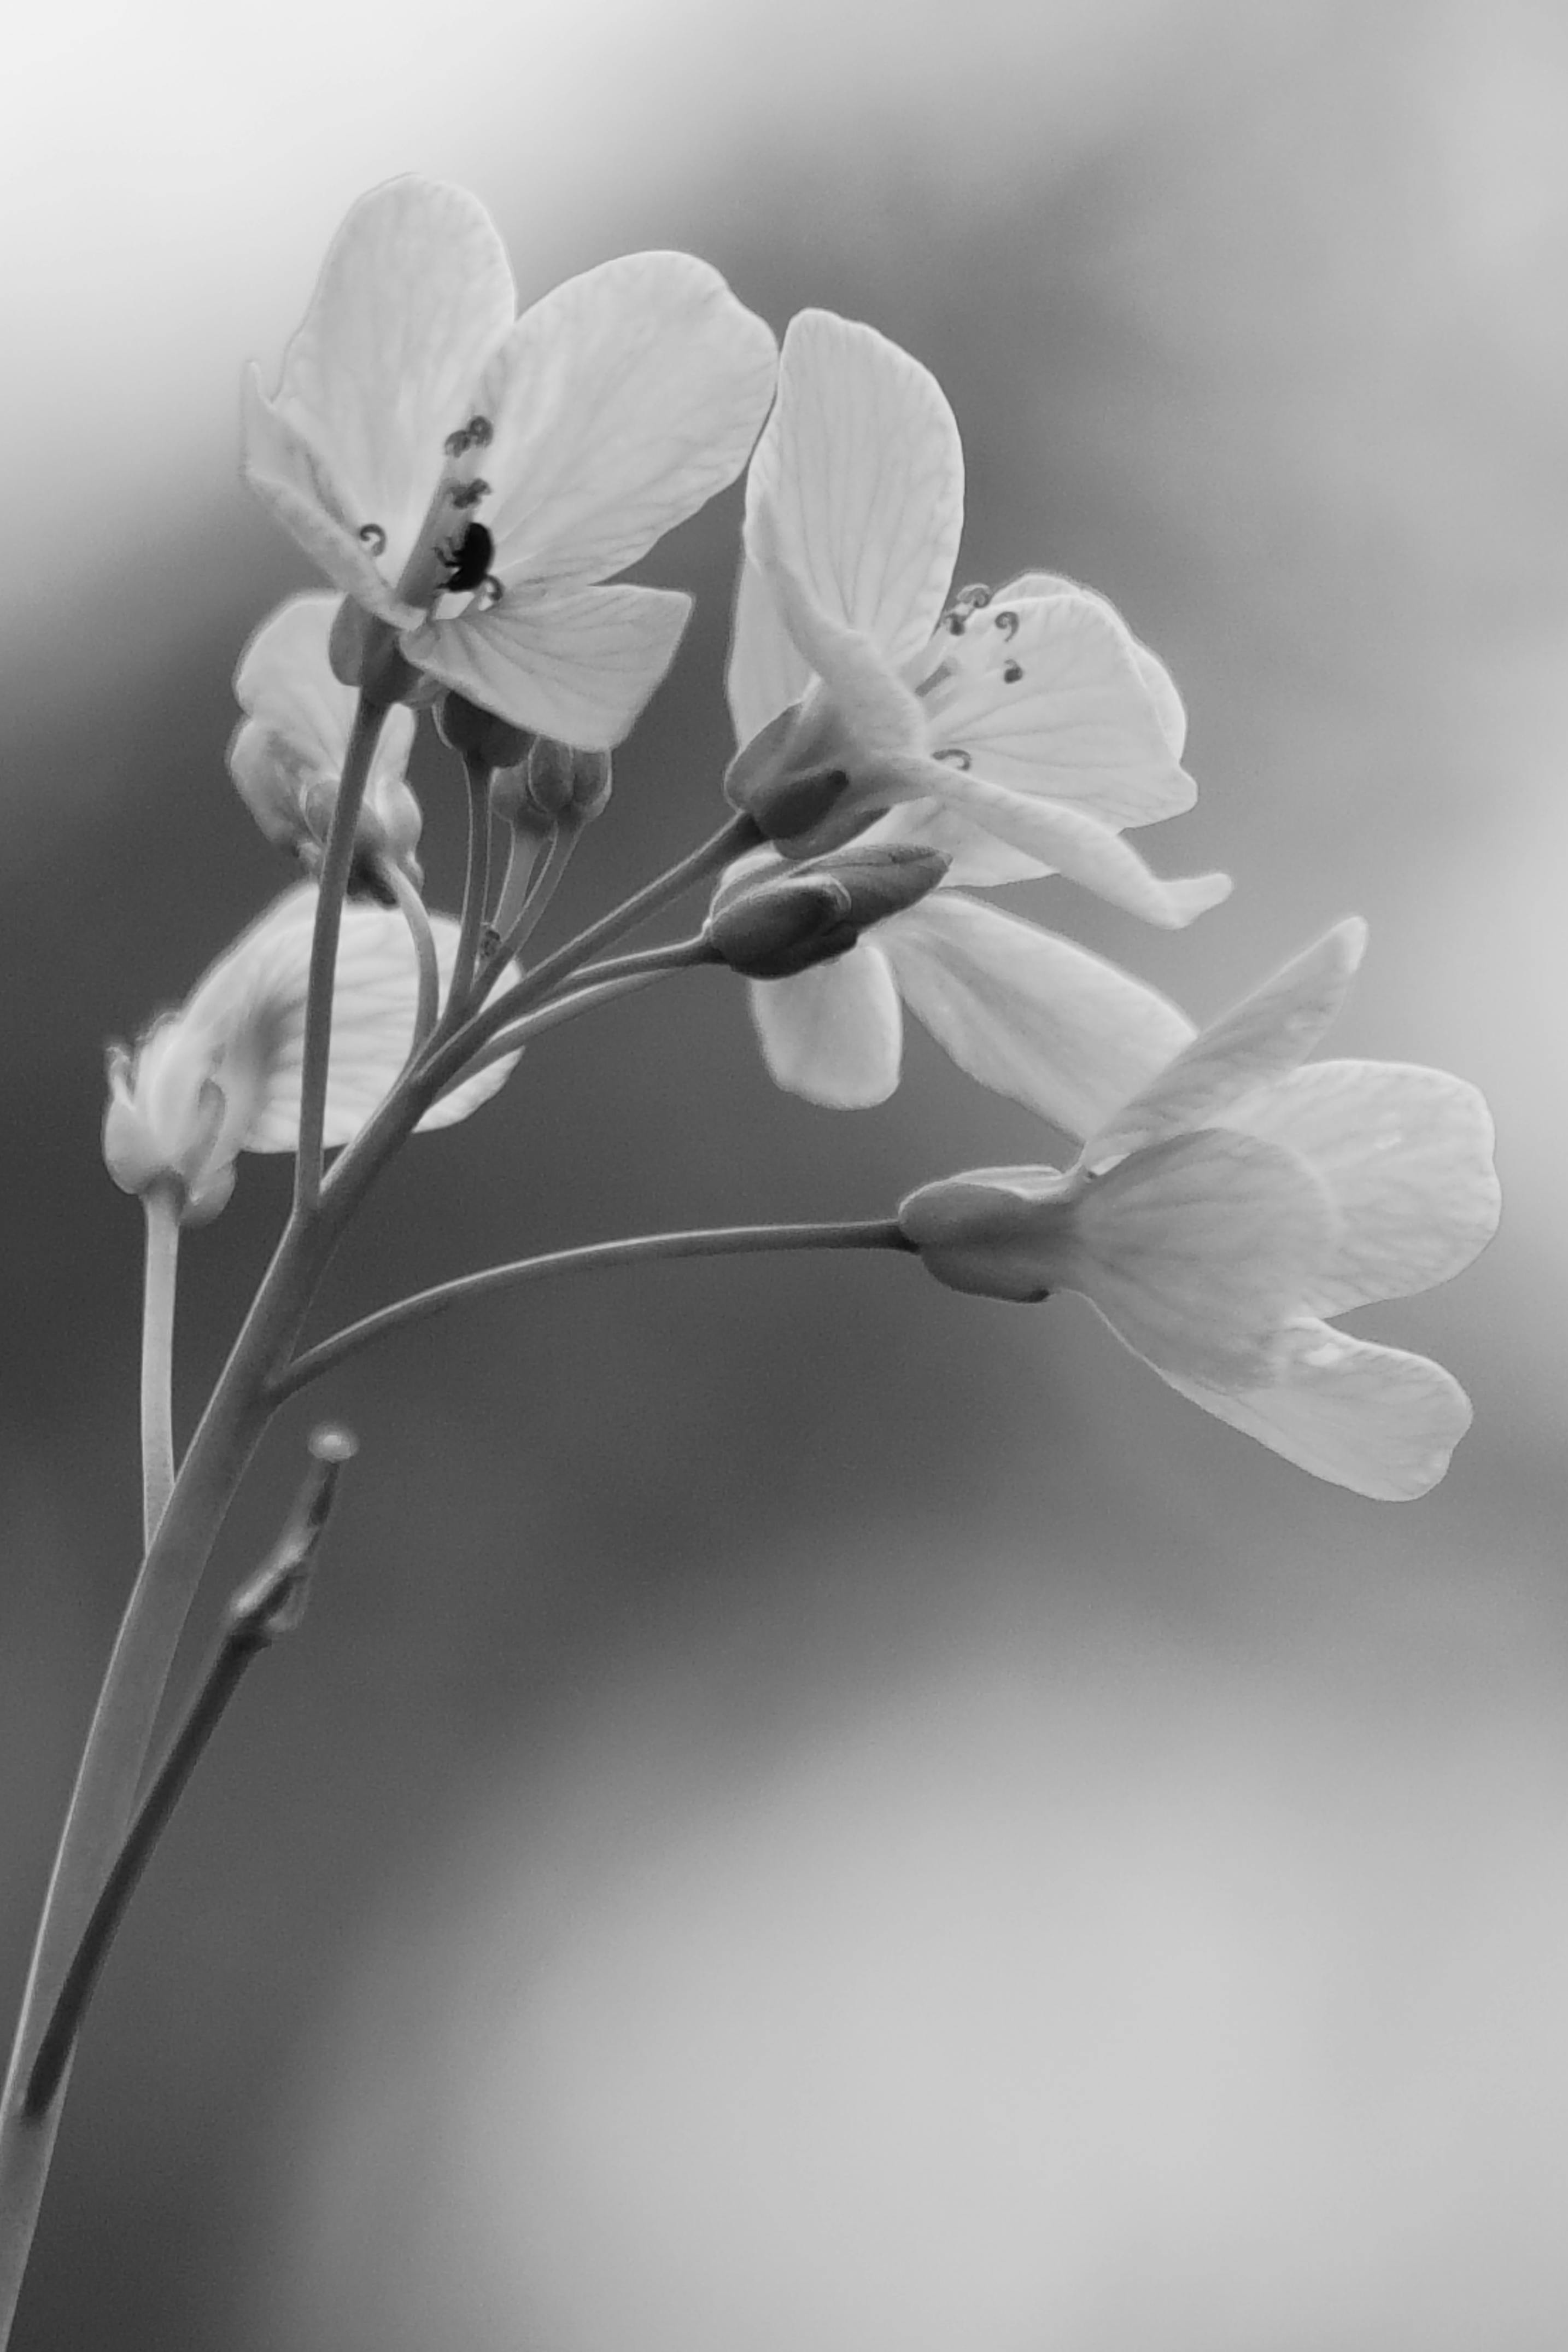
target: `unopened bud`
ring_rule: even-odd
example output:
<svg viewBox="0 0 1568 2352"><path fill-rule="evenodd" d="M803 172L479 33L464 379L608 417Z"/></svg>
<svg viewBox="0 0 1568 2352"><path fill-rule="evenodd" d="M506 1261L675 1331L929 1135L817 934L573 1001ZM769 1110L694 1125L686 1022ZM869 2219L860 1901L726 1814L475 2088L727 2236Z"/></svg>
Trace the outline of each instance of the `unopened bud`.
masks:
<svg viewBox="0 0 1568 2352"><path fill-rule="evenodd" d="M962 1293L1024 1303L1037 1302L1050 1295L1051 1286L1044 1277L1045 1264L1060 1255L1061 1236L1073 1212L1070 1180L1048 1169L1008 1169L963 1174L922 1187L901 1203L897 1221L905 1238L917 1249L926 1270L944 1285Z"/></svg>
<svg viewBox="0 0 1568 2352"><path fill-rule="evenodd" d="M914 906L940 882L950 862L942 853L916 845L890 844L847 847L808 866L786 868L771 864L725 878L714 898L706 933L710 946L731 969L759 981L784 978L849 951L864 929Z"/></svg>
<svg viewBox="0 0 1568 2352"><path fill-rule="evenodd" d="M132 1054L121 1046L111 1047L107 1060L110 1097L103 1125L103 1153L110 1175L123 1192L141 1197L157 1185L170 1186L178 1198L182 1223L206 1223L225 1207L235 1185L234 1152L227 1135L227 1102L224 1091L191 1052L176 1014L154 1024Z"/></svg>
<svg viewBox="0 0 1568 2352"><path fill-rule="evenodd" d="M569 818L578 824L587 824L601 815L611 796L612 776L610 752L578 749L542 735L534 741L527 761L526 793L532 814L555 825Z"/></svg>
<svg viewBox="0 0 1568 2352"><path fill-rule="evenodd" d="M530 732L479 707L452 689L443 695L435 709L435 723L443 740L455 751L477 760L493 771L509 771L527 759L533 739Z"/></svg>

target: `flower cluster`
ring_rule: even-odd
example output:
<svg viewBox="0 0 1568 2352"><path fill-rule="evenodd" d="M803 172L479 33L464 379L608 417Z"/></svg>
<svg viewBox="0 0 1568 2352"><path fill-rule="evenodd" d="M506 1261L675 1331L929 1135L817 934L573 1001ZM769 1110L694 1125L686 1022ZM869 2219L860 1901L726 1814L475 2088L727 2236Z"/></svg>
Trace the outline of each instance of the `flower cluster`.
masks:
<svg viewBox="0 0 1568 2352"><path fill-rule="evenodd" d="M1173 1387L1312 1472L1372 1496L1413 1496L1440 1476L1469 1407L1438 1366L1340 1331L1327 1318L1447 1279L1484 1246L1497 1218L1486 1109L1471 1087L1436 1070L1309 1057L1346 992L1364 933L1346 922L1201 1034L1165 996L990 894L1051 875L1155 926L1183 928L1228 895L1227 876L1161 877L1126 836L1191 807L1184 708L1166 669L1103 597L1051 572L957 588L965 478L956 423L933 375L871 327L808 310L776 340L705 262L663 251L608 261L518 311L507 259L486 211L464 191L411 177L372 192L349 213L270 393L254 373L246 403L245 475L328 582L265 620L241 659L230 772L257 825L307 873L131 1050L112 1056L105 1155L126 1190L172 1192L187 1223L222 1208L240 1150L307 1150L313 1022L325 1040L316 1149L348 1144L390 1100L413 1128L462 1119L505 1080L528 1032L685 962L742 975L766 1066L783 1088L837 1108L877 1103L898 1085L905 1005L972 1078L1024 1104L1082 1147L1068 1166L978 1170L917 1189L897 1213L895 1242L951 1288L1019 1301L1075 1290ZM723 779L720 844L541 963L523 956L568 856L609 797L610 761L675 656L690 599L620 575L747 469L727 694L737 748ZM476 814L463 918L424 909L409 753L423 708L462 758ZM595 965L588 950L698 878L716 884L699 940ZM511 860L492 888L489 833L506 828Z"/></svg>

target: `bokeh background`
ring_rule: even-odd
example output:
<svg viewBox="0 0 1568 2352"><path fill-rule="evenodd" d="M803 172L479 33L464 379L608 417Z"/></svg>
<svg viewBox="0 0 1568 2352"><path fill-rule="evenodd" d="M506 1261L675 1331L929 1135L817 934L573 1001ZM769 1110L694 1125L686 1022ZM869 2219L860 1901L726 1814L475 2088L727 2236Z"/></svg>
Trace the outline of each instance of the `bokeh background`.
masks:
<svg viewBox="0 0 1568 2352"><path fill-rule="evenodd" d="M1166 872L1229 866L1237 896L1186 936L1160 937L1049 883L1022 900L1210 1013L1342 912L1371 918L1373 952L1334 1049L1440 1063L1483 1083L1497 1110L1510 1210L1495 1248L1452 1288L1357 1319L1448 1362L1476 1397L1478 1426L1431 1499L1389 1508L1320 1486L1169 1394L1071 1299L1030 1313L960 1300L883 1259L667 1267L491 1304L356 1365L324 1398L364 1440L306 1633L254 1675L154 1864L105 1981L79 2064L17 2345L298 2351L1051 2352L1545 2352L1568 2341L1568 1588L1564 1576L1563 877L1568 853L1568 20L1553 0L674 0L275 2L267 13L68 0L5 35L3 650L0 1519L0 1989L10 2006L92 1693L133 1565L139 1220L99 1161L101 1046L173 999L283 881L225 782L230 669L248 628L306 572L235 480L237 371L277 359L338 217L363 186L411 166L466 181L503 224L525 299L611 252L667 243L706 254L779 329L805 302L870 319L936 369L964 427L971 480L965 577L1047 563L1110 593L1186 690L1199 808L1145 843ZM951 1167L1033 1156L1031 1124L915 1043L902 1092L875 1114L831 1116L770 1089L736 987L699 975L549 1042L485 1115L413 1152L334 1276L335 1316L496 1255L667 1223L867 1213ZM733 492L661 548L648 575L694 588L699 615L562 905L585 915L709 829L727 741L719 683L739 499ZM181 1402L196 1405L277 1229L287 1171L251 1161L230 1212L186 1249ZM273 1526L298 1459L298 1419L271 1442L235 1515L192 1647ZM437 898L454 886L458 795L436 760L421 769Z"/></svg>

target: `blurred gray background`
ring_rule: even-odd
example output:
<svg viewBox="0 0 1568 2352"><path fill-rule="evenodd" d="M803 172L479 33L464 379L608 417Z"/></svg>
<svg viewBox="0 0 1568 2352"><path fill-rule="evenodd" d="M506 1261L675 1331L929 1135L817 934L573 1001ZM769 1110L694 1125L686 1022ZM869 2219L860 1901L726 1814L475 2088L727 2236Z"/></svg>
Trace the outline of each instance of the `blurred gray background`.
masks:
<svg viewBox="0 0 1568 2352"><path fill-rule="evenodd" d="M100 1052L175 998L285 878L227 785L228 676L269 604L307 577L235 478L237 370L256 353L269 369L345 205L407 167L472 184L507 233L525 300L570 270L648 245L689 247L781 330L793 310L862 316L918 353L948 391L971 473L964 577L1030 564L1083 577L1169 659L1192 714L1198 809L1142 844L1166 872L1221 864L1234 899L1173 939L1057 887L1023 902L1166 986L1201 1017L1334 918L1371 920L1373 947L1333 1050L1432 1061L1479 1081L1500 1128L1508 1222L1489 1256L1451 1288L1356 1319L1440 1358L1479 1410L1448 1481L1427 1502L1378 1507L1322 1486L1197 1412L1118 1350L1086 1308L987 1307L940 1292L908 1265L808 1260L665 1267L497 1302L392 1343L320 1399L363 1447L304 1634L245 1690L138 1899L86 2037L17 2343L240 2352L1555 2352L1568 2337L1568 1592L1563 1560L1563 876L1568 864L1568 16L1552 0L277 0L267 13L66 3L5 35L0 1990L13 2002L91 1695L134 1564L139 1221L99 1159ZM355 1236L322 1324L497 1255L664 1223L882 1213L912 1184L956 1166L1037 1155L1025 1116L980 1093L918 1042L885 1108L851 1117L810 1109L770 1087L738 989L691 975L541 1045L495 1104L453 1134L423 1140ZM698 617L575 870L562 915L587 915L709 829L728 743L719 687L738 513L736 492L672 538L648 575L695 591ZM213 1376L287 1196L283 1162L247 1161L232 1209L184 1254L182 1408ZM293 1474L302 1413L267 1447L227 1533L194 1645L267 1535ZM437 760L420 769L437 899L456 875L458 794Z"/></svg>

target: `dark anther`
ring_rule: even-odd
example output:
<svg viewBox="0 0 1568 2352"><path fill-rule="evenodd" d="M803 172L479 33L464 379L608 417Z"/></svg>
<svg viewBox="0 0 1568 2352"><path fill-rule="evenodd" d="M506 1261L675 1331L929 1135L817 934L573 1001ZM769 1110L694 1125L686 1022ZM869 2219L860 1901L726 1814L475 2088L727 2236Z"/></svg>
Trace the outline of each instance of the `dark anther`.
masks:
<svg viewBox="0 0 1568 2352"><path fill-rule="evenodd" d="M494 437L494 428L490 420L483 415L476 415L470 419L466 428L466 436L469 446L477 447L488 446Z"/></svg>
<svg viewBox="0 0 1568 2352"><path fill-rule="evenodd" d="M973 763L968 752L959 747L950 747L938 751L935 756L941 761L953 766L961 772L969 772Z"/></svg>
<svg viewBox="0 0 1568 2352"><path fill-rule="evenodd" d="M357 536L375 556L384 552L387 542L386 533L380 526L372 522L360 528Z"/></svg>
<svg viewBox="0 0 1568 2352"><path fill-rule="evenodd" d="M482 478L476 477L466 484L452 490L450 494L450 503L455 510L463 511L471 509L490 494L491 485Z"/></svg>
<svg viewBox="0 0 1568 2352"><path fill-rule="evenodd" d="M977 611L988 604L993 592L985 583L974 583L961 590L944 616L947 627L954 635L962 635L969 619Z"/></svg>
<svg viewBox="0 0 1568 2352"><path fill-rule="evenodd" d="M494 539L486 526L472 521L467 524L459 539L437 548L437 557L449 572L444 591L450 593L470 593L481 589L487 582L489 565L494 556Z"/></svg>
<svg viewBox="0 0 1568 2352"><path fill-rule="evenodd" d="M1022 667L1016 660L1010 659L1004 664L1002 671L1003 681L1010 685L1020 681L1024 674Z"/></svg>
<svg viewBox="0 0 1568 2352"><path fill-rule="evenodd" d="M480 583L476 593L478 602L482 609L491 609L501 601L505 592L502 584L494 575L486 574Z"/></svg>
<svg viewBox="0 0 1568 2352"><path fill-rule="evenodd" d="M1019 625L1019 614L1010 608L1003 608L993 614L993 624L1009 640L1015 635Z"/></svg>

